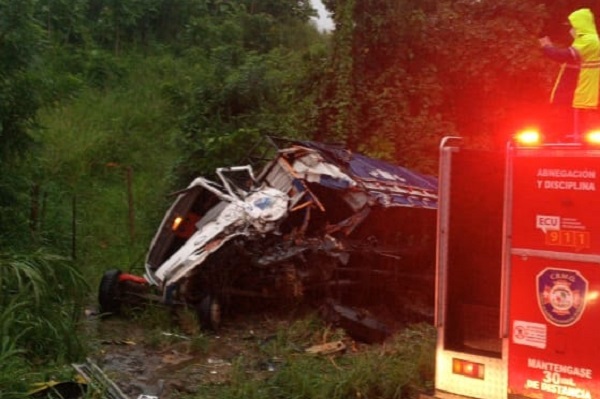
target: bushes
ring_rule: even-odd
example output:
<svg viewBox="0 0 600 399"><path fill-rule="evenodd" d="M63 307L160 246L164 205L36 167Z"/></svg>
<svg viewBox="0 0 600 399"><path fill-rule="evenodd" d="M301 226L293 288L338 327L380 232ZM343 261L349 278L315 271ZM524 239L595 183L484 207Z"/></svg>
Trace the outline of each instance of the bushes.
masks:
<svg viewBox="0 0 600 399"><path fill-rule="evenodd" d="M23 374L31 364L38 362L48 363L74 360L81 356L84 351L75 331L80 311L80 304L86 285L81 275L70 261L40 250L34 253L21 255L8 252L0 253L0 386L3 392L21 391L23 382Z"/></svg>

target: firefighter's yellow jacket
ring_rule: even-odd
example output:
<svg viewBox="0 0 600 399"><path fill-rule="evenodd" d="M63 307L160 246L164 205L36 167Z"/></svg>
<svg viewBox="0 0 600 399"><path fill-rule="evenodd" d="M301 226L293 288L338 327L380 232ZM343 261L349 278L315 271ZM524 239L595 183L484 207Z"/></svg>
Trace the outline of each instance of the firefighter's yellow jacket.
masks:
<svg viewBox="0 0 600 399"><path fill-rule="evenodd" d="M568 20L574 31L574 40L568 49L560 49L553 46L544 46L543 51L548 57L562 63L559 74L551 94L551 102L557 104L565 104L570 105L574 108L585 109L597 108L599 103L600 81L600 41L597 33L593 14L589 9L584 8L575 11L569 15Z"/></svg>

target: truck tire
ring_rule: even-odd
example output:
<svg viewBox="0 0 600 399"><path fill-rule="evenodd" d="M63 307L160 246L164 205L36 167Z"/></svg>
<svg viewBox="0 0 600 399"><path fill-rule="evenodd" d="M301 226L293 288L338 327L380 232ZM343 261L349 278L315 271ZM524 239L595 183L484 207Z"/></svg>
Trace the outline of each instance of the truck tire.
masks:
<svg viewBox="0 0 600 399"><path fill-rule="evenodd" d="M102 278L99 286L98 297L100 309L100 313L118 313L120 309L121 305L120 295L119 278L121 274L121 271L117 269L112 269L105 272Z"/></svg>
<svg viewBox="0 0 600 399"><path fill-rule="evenodd" d="M221 306L220 302L216 296L210 295L206 295L202 300L197 307L197 312L201 328L206 330L217 331L221 324Z"/></svg>

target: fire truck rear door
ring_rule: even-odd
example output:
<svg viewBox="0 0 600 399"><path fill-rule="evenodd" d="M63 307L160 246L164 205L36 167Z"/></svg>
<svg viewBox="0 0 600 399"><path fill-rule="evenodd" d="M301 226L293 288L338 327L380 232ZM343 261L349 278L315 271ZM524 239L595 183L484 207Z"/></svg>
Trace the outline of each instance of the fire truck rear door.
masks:
<svg viewBox="0 0 600 399"><path fill-rule="evenodd" d="M503 280L502 262L503 256L503 209L504 205L505 163L504 151L492 152L465 149L459 146L442 144L440 162L440 201L438 219L438 245L436 323L438 334L436 357L436 397L442 398L457 395L473 398L507 399L506 355L500 331L501 323Z"/></svg>

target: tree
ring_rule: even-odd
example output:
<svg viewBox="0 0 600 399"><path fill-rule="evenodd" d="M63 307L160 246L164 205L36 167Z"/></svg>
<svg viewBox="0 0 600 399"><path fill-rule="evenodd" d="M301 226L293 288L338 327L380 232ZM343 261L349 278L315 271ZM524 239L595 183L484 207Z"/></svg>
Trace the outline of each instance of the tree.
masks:
<svg viewBox="0 0 600 399"><path fill-rule="evenodd" d="M318 69L322 69L326 51L326 40L307 22L311 12L305 8L308 3L287 0L245 1L240 4L209 9L210 13L191 17L182 42L187 59L197 65L195 75L186 77L185 81L167 88L172 102L180 114L181 128L185 138L184 146L190 149L190 156L179 166L184 184L194 175L213 173L215 167L240 162L262 136L304 137L313 124L315 112L314 94L317 90ZM213 5L225 5L214 0Z"/></svg>
<svg viewBox="0 0 600 399"><path fill-rule="evenodd" d="M443 135L459 134L481 145L492 146L505 139L518 120L537 114L547 101L545 91L550 78L549 69L537 47L537 40L547 19L545 6L536 0L495 2L490 0L399 1L391 0L340 0L324 2L332 12L336 27L334 34L332 59L333 69L332 78L323 90L320 126L325 131L351 148L431 172L435 171L438 141Z"/></svg>
<svg viewBox="0 0 600 399"><path fill-rule="evenodd" d="M40 104L38 95L37 82L32 70L31 66L40 55L44 44L42 31L34 16L34 11L37 0L27 0L16 2L8 0L0 0L0 29L0 165L7 161L8 156L24 149L31 142L26 130L34 125L35 115Z"/></svg>
<svg viewBox="0 0 600 399"><path fill-rule="evenodd" d="M534 1L527 2L510 0L501 3L490 1L473 2L466 0L444 3L438 10L436 22L427 28L433 34L431 50L428 55L429 60L436 63L438 71L443 71L443 99L445 106L444 117L454 122L461 135L489 146L503 145L517 126L535 122L548 102L548 94L552 77L551 65L544 60L537 42L546 18L545 7Z"/></svg>
<svg viewBox="0 0 600 399"><path fill-rule="evenodd" d="M133 43L140 42L145 44L149 33L151 22L155 22L163 0L129 0L125 1L117 0L96 0L90 10L89 17L96 33L95 40L105 46L112 46L115 55L119 56L122 49L123 43Z"/></svg>
<svg viewBox="0 0 600 399"><path fill-rule="evenodd" d="M41 83L36 74L36 65L44 48L43 31L34 16L36 0L13 1L9 0L0 0L0 75L0 224L4 227L0 237L0 248L8 241L15 243L28 242L22 238L27 237L28 229L24 228L27 218L23 200L29 189L27 181L16 169L20 156L33 144L29 131L35 126L37 112L40 106Z"/></svg>
<svg viewBox="0 0 600 399"><path fill-rule="evenodd" d="M84 45L90 40L89 35L89 29L85 21L89 0L44 0L39 2L34 12L41 26L45 29L48 40L62 46L70 45L79 46Z"/></svg>

